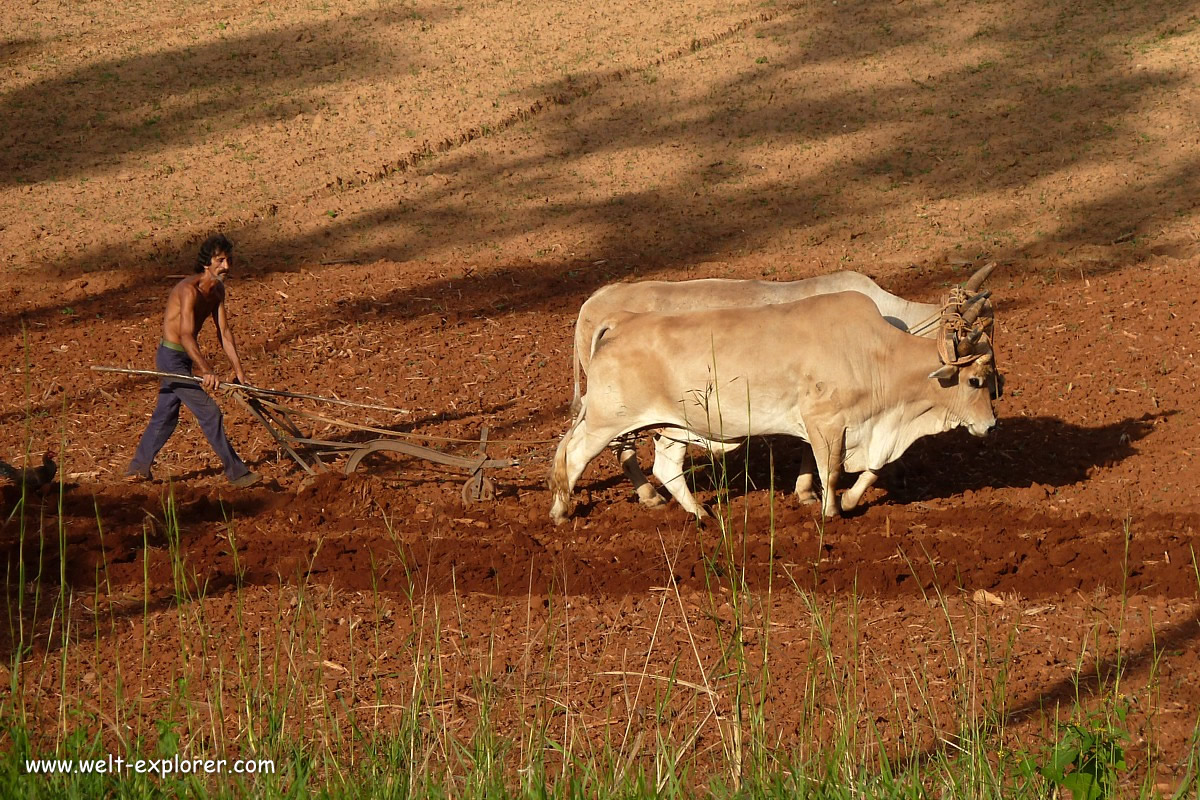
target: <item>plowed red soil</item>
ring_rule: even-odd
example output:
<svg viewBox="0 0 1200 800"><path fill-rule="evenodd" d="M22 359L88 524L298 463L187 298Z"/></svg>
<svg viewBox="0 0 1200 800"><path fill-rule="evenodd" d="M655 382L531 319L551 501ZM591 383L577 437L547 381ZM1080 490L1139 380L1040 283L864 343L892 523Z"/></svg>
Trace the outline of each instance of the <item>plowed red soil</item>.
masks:
<svg viewBox="0 0 1200 800"><path fill-rule="evenodd" d="M1074 705L1131 697L1131 784L1146 774L1166 792L1181 780L1200 708L1197 452L1200 448L1195 129L1169 143L1161 125L1187 127L1195 93L1196 26L1164 4L1112 19L1082 16L1095 56L1078 40L1053 59L1022 35L1057 36L1072 4L1023 16L1006 5L845 2L835 11L731 8L585 67L562 83L548 80L557 67L533 61L523 93L419 106L406 125L337 93L317 115L299 99L280 122L241 121L235 132L163 133L160 150L130 143L100 121L96 157L49 164L58 145L26 139L3 157L40 163L23 187L6 177L0 319L0 456L18 465L51 451L63 481L26 502L23 542L15 487L4 486L0 540L12 597L19 565L69 589L83 646L61 665L50 604L24 610L48 705L60 685L106 709L112 689L98 687L120 665L126 693L146 698L149 715L179 673L215 682L214 655L183 643L185 622L201 618L215 641L282 635L300 596L314 598L303 623L322 643L297 667L332 695L391 719L412 680L414 631L440 642L452 730L469 729L481 674L511 700L510 729L548 704L564 710L575 737L612 735L651 710L658 677L671 674L698 686L696 751L718 753L733 696L721 656L736 637L754 666L766 655L767 738L800 749L827 699L844 691L895 752L917 756L943 746L978 707L999 706L1009 744L1036 749ZM573 314L592 291L613 280L739 277L799 278L850 267L908 298L936 303L944 288L990 260L1005 395L997 404L999 427L984 441L955 433L924 439L885 472L860 513L822 525L784 492L800 462L797 442L760 440L716 471L697 454L699 496L727 518L698 527L676 506L643 510L607 454L586 471L570 523L550 525L544 474L568 419ZM229 436L265 484L233 491L187 411L146 485L120 479L153 404L153 383L89 371L92 365L152 367L163 301L205 232L222 227L243 257L228 286L241 357L254 384L401 408L405 415L296 403L296 408L436 438L429 446L468 456L486 424L491 455L520 461L494 473L496 500L464 505L461 472L393 454L370 455L354 475L306 476L239 405L223 397ZM117 55L38 79L35 56L12 46L2 56L25 70L0 107L36 126L38 92L150 68ZM213 197L141 237L130 220L163 213L162 187L149 160L179 150L164 178ZM423 19L464 54L492 40L448 8ZM222 161L221 136L256 144L262 163ZM185 597L165 520L174 515L187 576ZM315 422L313 437L366 440L370 434ZM362 20L314 28L317 41L338 42ZM1154 42L1168 29L1175 49L1124 49L1119 41ZM320 150L292 138L299 125L328 137ZM225 171L236 174L244 208L220 190ZM278 53L259 33L233 49ZM103 226L70 223L77 198L85 221L105 207ZM826 664L817 620L834 621ZM890 95L879 86L888 74L911 75ZM1094 107L1127 138L1096 129ZM953 42L981 50L953 65ZM377 96L388 93L386 75L366 75ZM710 696L722 721L703 724ZM121 34L147 48L149 31ZM352 124L329 110L358 108Z"/></svg>

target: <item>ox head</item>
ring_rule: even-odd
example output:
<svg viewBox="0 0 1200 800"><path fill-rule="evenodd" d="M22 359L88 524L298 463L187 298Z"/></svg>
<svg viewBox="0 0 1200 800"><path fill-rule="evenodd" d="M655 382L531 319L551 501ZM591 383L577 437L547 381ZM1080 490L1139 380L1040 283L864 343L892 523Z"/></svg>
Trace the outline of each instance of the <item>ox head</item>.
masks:
<svg viewBox="0 0 1200 800"><path fill-rule="evenodd" d="M996 369L992 338L994 316L987 291L977 291L992 268L990 264L976 273L963 287L952 290L943 307L937 339L940 366L928 375L959 395L952 404L961 423L974 435L983 436L996 424L991 402L1002 394L1003 378Z"/></svg>

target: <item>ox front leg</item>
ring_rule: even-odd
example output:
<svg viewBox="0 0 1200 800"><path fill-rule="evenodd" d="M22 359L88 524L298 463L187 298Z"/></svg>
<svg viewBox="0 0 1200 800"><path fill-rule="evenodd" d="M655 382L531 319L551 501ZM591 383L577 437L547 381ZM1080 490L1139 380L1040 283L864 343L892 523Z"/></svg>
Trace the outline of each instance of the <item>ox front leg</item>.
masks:
<svg viewBox="0 0 1200 800"><path fill-rule="evenodd" d="M844 429L839 427L816 432L811 442L813 453L821 483L822 497L822 517L831 518L838 515L838 505L836 501L836 487L841 474L844 454Z"/></svg>
<svg viewBox="0 0 1200 800"><path fill-rule="evenodd" d="M687 446L686 441L660 435L655 437L655 455L652 470L653 474L679 503L684 509L700 518L707 517L708 513L692 494L689 489L683 467Z"/></svg>
<svg viewBox="0 0 1200 800"><path fill-rule="evenodd" d="M842 512L848 512L856 508L863 494L876 482L878 475L874 472L868 470L861 473L853 486L842 495L840 505Z"/></svg>
<svg viewBox="0 0 1200 800"><path fill-rule="evenodd" d="M555 525L565 522L571 510L571 493L587 465L607 447L616 431L607 432L589 430L586 419L581 417L566 434L556 450L549 480L549 487L552 493L550 516Z"/></svg>
<svg viewBox="0 0 1200 800"><path fill-rule="evenodd" d="M633 485L640 503L644 506L650 508L661 506L666 502L659 494L653 485L649 482L637 460L636 446L636 438L632 433L618 439L613 449L621 465L623 472Z"/></svg>
<svg viewBox="0 0 1200 800"><path fill-rule="evenodd" d="M797 501L801 503L812 503L819 499L814 487L814 479L816 475L816 464L811 447L806 447L801 463L801 470L796 480L795 491Z"/></svg>

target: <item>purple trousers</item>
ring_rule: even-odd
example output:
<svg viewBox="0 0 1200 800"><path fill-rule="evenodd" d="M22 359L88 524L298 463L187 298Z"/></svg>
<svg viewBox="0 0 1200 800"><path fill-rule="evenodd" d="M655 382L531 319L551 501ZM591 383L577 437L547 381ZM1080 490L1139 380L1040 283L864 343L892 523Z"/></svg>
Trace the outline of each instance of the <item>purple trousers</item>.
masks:
<svg viewBox="0 0 1200 800"><path fill-rule="evenodd" d="M181 402L186 405L196 417L207 440L222 462L226 477L233 481L250 471L234 451L224 431L222 412L213 399L197 384L162 379L156 406L129 467L130 472L146 472L177 426ZM155 363L157 371L192 376L193 361L185 353L160 343L156 352Z"/></svg>

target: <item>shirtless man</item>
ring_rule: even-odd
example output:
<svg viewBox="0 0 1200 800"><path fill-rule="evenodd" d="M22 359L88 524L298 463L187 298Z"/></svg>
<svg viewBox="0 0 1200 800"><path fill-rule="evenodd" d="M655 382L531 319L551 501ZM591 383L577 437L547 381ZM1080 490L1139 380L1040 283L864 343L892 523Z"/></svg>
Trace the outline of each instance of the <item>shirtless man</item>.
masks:
<svg viewBox="0 0 1200 800"><path fill-rule="evenodd" d="M132 479L151 479L150 465L176 428L181 401L194 413L206 438L223 463L226 477L234 487L243 488L257 483L261 477L249 469L233 450L224 431L221 411L208 393L218 388L219 378L198 348L196 337L208 317L214 318L218 341L231 363L238 382L247 384L227 318L224 283L233 262L233 243L218 233L206 239L200 248L194 275L177 283L169 297L163 322L163 338L156 352L156 369L162 372L197 376L203 380L200 386L190 382L161 381L156 408L125 474Z"/></svg>

